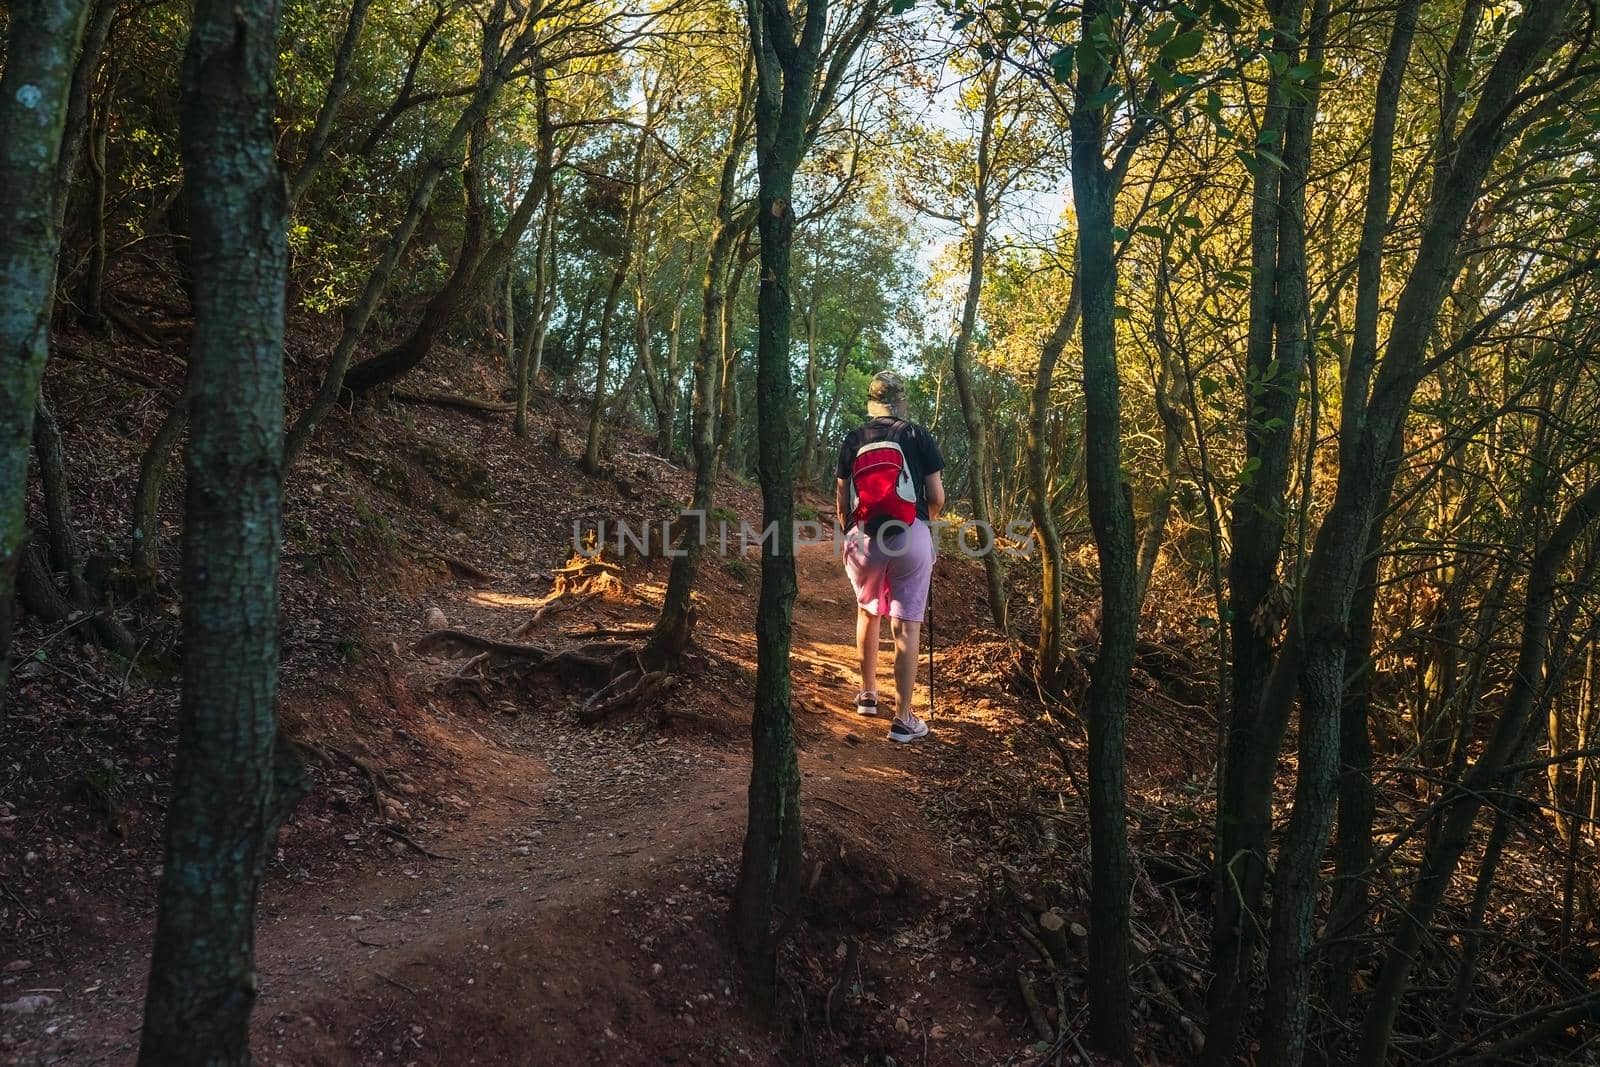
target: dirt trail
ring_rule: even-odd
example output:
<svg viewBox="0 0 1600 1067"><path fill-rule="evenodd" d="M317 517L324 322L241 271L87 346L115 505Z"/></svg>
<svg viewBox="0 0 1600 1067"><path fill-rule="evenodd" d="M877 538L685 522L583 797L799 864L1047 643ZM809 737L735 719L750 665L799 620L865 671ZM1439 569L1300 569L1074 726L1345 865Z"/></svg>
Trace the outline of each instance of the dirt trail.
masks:
<svg viewBox="0 0 1600 1067"><path fill-rule="evenodd" d="M720 926L742 835L748 759L743 736L723 745L649 734L639 724L557 730L531 706L516 727L518 751L501 754L490 782L451 830L414 841L419 850L356 879L301 868L267 886L260 913L257 949L263 988L255 1019L257 1062L292 1064L778 1062L777 1038L746 1029L727 971ZM922 790L959 767L964 724L942 712L930 740L910 747L885 741L886 721L854 716L853 601L830 545L801 550L793 668L808 835L825 835L843 865L859 864L866 843L897 861L865 876L885 897L910 884L923 896L953 897L972 891L974 880L918 816ZM18 1022L9 1039L11 1063L127 1063L135 1049L148 933L143 929L108 956L79 960L37 984L60 990L49 1018ZM748 612L730 610L702 623L702 640L711 652L754 670ZM453 618L472 614L466 591L446 609Z"/></svg>

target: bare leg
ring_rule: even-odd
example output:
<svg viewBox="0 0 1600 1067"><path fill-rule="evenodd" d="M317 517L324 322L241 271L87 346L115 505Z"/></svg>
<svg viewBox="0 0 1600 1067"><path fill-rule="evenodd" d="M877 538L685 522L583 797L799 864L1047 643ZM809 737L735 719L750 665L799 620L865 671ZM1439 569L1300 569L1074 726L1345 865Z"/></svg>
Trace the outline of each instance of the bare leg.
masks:
<svg viewBox="0 0 1600 1067"><path fill-rule="evenodd" d="M857 629L856 634L861 676L861 693L877 694L877 664L879 648L880 617L858 607Z"/></svg>
<svg viewBox="0 0 1600 1067"><path fill-rule="evenodd" d="M913 700L918 664L921 623L893 618L891 624L895 642L895 665L897 718L910 724L917 720L913 712Z"/></svg>

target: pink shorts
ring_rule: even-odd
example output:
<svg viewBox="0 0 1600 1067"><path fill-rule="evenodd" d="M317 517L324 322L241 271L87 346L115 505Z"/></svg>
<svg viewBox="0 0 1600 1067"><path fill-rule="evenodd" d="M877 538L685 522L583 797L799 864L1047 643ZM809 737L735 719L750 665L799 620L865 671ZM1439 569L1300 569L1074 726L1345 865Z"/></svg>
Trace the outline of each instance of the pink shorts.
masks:
<svg viewBox="0 0 1600 1067"><path fill-rule="evenodd" d="M843 556L846 572L854 589L858 605L872 614L918 623L924 620L934 559L931 531L924 521L917 520L908 528L892 522L874 538L857 528L847 532Z"/></svg>

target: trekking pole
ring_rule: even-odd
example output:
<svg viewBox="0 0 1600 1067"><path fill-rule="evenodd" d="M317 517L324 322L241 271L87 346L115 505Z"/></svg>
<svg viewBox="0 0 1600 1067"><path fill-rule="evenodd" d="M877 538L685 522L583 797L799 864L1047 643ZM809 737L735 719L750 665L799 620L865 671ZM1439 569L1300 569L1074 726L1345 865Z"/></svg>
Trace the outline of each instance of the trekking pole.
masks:
<svg viewBox="0 0 1600 1067"><path fill-rule="evenodd" d="M927 631L929 659L929 719L934 718L934 630L933 607L933 570L930 569L927 613Z"/></svg>

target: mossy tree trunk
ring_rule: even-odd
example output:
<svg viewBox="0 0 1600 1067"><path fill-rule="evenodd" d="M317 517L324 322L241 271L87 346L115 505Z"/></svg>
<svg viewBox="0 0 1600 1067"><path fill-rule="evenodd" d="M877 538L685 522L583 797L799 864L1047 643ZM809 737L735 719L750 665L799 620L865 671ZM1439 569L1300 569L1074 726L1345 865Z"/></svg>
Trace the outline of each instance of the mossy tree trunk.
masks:
<svg viewBox="0 0 1600 1067"><path fill-rule="evenodd" d="M257 894L274 832L296 797L301 778L293 753L277 739L278 602L283 447L283 351L286 271L286 187L273 150L278 3L236 5L225 0L199 0L183 65L180 142L190 200L195 271L195 326L190 358L183 580L183 670L178 747L139 1062L150 1067L247 1064L250 1015L258 988L253 959L253 922Z"/></svg>
<svg viewBox="0 0 1600 1067"><path fill-rule="evenodd" d="M39 386L47 359L60 233L56 209L57 170L77 54L89 5L87 0L16 0L10 5L6 30L4 71L0 76L0 214L7 222L0 229L0 711L6 687L16 571L25 542L24 505L30 441Z"/></svg>

